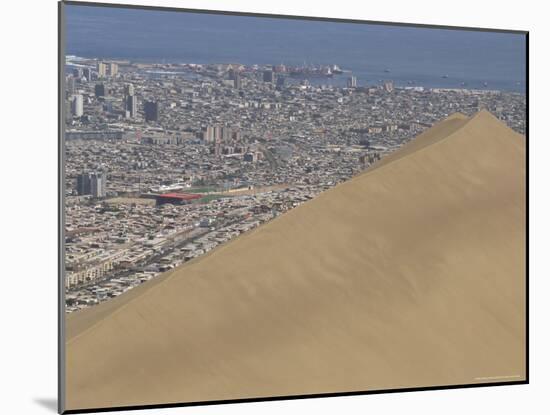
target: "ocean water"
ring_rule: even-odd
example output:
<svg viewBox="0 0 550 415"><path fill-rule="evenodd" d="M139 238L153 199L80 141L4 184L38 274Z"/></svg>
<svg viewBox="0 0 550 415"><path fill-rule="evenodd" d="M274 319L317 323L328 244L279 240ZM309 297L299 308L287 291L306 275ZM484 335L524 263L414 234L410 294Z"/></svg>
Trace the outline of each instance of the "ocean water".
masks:
<svg viewBox="0 0 550 415"><path fill-rule="evenodd" d="M526 85L526 48L525 35L519 34L344 23L176 12L68 5L66 9L66 53L84 57L121 58L145 61L200 63L240 63L247 64L328 65L337 64L357 77L359 85L375 85L384 80L393 80L397 86L412 85L430 87L455 87L480 88L524 92ZM345 84L349 73L320 81L327 84Z"/></svg>

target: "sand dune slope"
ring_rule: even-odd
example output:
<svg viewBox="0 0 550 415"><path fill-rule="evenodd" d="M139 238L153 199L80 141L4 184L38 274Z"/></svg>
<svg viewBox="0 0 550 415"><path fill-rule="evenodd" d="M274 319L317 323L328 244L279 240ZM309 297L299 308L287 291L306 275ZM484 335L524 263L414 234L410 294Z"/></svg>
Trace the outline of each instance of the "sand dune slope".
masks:
<svg viewBox="0 0 550 415"><path fill-rule="evenodd" d="M67 366L67 409L227 399L517 380L525 379L525 139L484 111L469 119L459 115L450 117L372 168L252 232L242 236L207 255L107 303L68 317Z"/></svg>

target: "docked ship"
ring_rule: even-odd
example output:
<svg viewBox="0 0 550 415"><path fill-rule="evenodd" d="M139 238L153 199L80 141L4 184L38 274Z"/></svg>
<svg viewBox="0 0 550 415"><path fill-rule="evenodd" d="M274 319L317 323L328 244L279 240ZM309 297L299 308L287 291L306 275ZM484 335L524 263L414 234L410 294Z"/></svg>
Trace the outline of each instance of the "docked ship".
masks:
<svg viewBox="0 0 550 415"><path fill-rule="evenodd" d="M338 74L336 75L343 74L345 71L341 69L338 65L335 64L330 68L333 74Z"/></svg>

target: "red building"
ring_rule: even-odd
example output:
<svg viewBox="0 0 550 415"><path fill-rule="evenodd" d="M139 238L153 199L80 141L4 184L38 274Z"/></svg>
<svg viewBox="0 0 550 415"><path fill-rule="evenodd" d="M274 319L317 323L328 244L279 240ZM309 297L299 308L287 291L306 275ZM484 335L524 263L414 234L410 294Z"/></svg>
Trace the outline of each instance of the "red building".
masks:
<svg viewBox="0 0 550 415"><path fill-rule="evenodd" d="M161 194L156 196L156 202L157 206L168 203L171 204L178 205L190 203L193 200L201 199L202 195L201 194L181 193L167 193L165 194Z"/></svg>

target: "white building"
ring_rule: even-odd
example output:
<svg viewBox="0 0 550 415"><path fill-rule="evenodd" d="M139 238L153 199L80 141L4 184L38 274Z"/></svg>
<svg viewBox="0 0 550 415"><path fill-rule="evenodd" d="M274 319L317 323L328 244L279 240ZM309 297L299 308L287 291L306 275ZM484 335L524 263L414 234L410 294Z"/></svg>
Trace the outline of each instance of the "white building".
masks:
<svg viewBox="0 0 550 415"><path fill-rule="evenodd" d="M83 116L83 96L79 94L72 96L71 107L71 111L74 116L79 117Z"/></svg>

